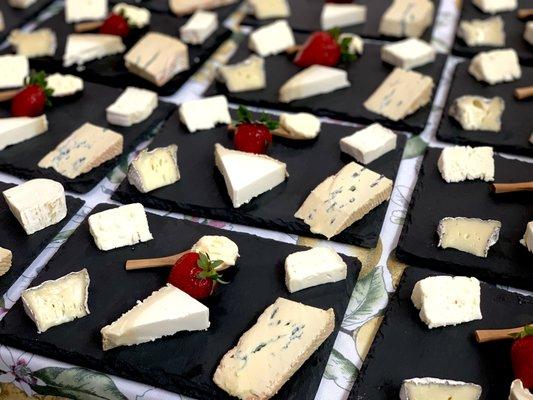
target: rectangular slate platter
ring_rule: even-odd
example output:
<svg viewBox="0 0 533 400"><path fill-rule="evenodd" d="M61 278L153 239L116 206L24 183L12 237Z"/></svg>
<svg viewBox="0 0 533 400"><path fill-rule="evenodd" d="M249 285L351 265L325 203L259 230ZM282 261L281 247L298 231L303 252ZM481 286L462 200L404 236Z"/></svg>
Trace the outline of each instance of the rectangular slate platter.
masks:
<svg viewBox="0 0 533 400"><path fill-rule="evenodd" d="M533 204L531 191L504 195L491 195L488 183L480 180L457 183L447 183L443 180L437 167L437 163L441 149L429 149L424 159L396 252L397 258L408 264L452 274L474 276L485 281L533 290L533 255L519 242L525 232L527 223L533 219ZM499 220L502 224L498 242L491 247L486 258L479 257L453 249L443 249L437 247L438 242L437 227L440 220L445 217L464 217ZM533 181L533 164L495 156L495 183Z"/></svg>
<svg viewBox="0 0 533 400"><path fill-rule="evenodd" d="M391 4L391 0L358 0L353 3L367 6L367 15L365 23L341 28L343 32L353 33L361 36L365 38L392 41L402 40L404 38L392 37L380 34L379 29L380 22L383 15ZM288 20L291 27L296 31L307 33L322 30L320 19L325 0L288 0L291 10L291 14ZM244 25L258 26L273 22L276 19L258 20L252 15L248 15L243 22ZM421 38L426 41L431 41L435 18L431 26L427 28ZM434 15L436 16L438 12L440 4L440 0L434 1L435 7Z"/></svg>
<svg viewBox="0 0 533 400"><path fill-rule="evenodd" d="M40 178L48 178L60 182L68 190L80 193L86 193L96 186L117 163L120 157L110 160L88 172L73 179L68 178L58 173L51 168L45 169L38 167L38 163L42 158L75 130L87 122L112 130L124 136L124 148L123 155L127 153L137 144L144 134L149 132L166 119L175 108L175 105L160 100L158 106L147 120L130 127L122 127L109 124L106 118L106 108L117 99L123 90L85 81L83 93L61 100L52 99L53 106L46 110L49 127L48 131L43 134L0 151L0 170L25 179ZM9 103L1 103L0 108L0 118L9 117Z"/></svg>
<svg viewBox="0 0 533 400"><path fill-rule="evenodd" d="M3 15L4 19L5 29L0 32L0 43L4 41L7 38L11 31L22 26L38 15L43 9L53 2L53 0L38 0L31 6L26 9L16 9L8 5L7 0L0 1L0 11Z"/></svg>
<svg viewBox="0 0 533 400"><path fill-rule="evenodd" d="M533 65L533 47L523 38L526 22L517 18L517 10L514 11L497 13L503 19L506 36L505 48L512 48L516 50L522 64L527 65ZM497 47L483 46L469 47L463 40L456 35L452 51L453 54L467 58L471 58L481 51L487 51L497 49ZM485 13L476 7L471 0L464 0L461 14L458 20L458 24L464 20L482 19L483 20L491 17L491 15ZM531 8L531 0L518 0L518 9Z"/></svg>
<svg viewBox="0 0 533 400"><path fill-rule="evenodd" d="M34 233L28 236L23 228L11 212L3 196L0 196L0 246L12 251L13 259L12 265L10 269L7 273L0 277L0 296L3 296L35 259L78 211L85 203L83 200L70 196L66 196L67 210L67 215L63 220L56 224ZM16 185L2 182L0 182L0 193Z"/></svg>
<svg viewBox="0 0 533 400"><path fill-rule="evenodd" d="M513 94L515 88L526 86L533 84L533 67L522 67L522 78L516 81L491 86L478 81L468 72L470 61L459 63L454 73L445 108L438 129L437 136L440 140L463 145L482 146L492 146L498 151L529 156L533 156L533 144L529 143L530 136L533 132L533 99L517 101ZM469 131L463 130L460 124L448 114L451 105L455 99L464 95L477 95L489 98L499 96L505 101L505 108L502 118L502 128L500 132L478 131Z"/></svg>
<svg viewBox="0 0 533 400"><path fill-rule="evenodd" d="M394 129L416 133L420 132L425 128L431 109L431 103L404 119L396 122L367 110L363 104L381 84L394 68L382 62L380 54L381 45L365 43L364 53L358 60L340 68L347 69L351 87L346 88L329 93L287 103L279 102L279 90L283 84L301 69L292 63L290 58L284 54L269 57L265 59L267 85L266 89L239 93L229 93L223 83L215 82L208 91L209 96L216 93L224 94L234 102L275 109L310 112L322 116L365 124L376 122ZM439 54L435 62L417 69L418 72L431 76L435 83L435 89L439 82L446 59L445 55ZM246 59L251 53L245 39L229 63L235 63ZM295 33L296 43L303 43L308 35Z"/></svg>
<svg viewBox="0 0 533 400"><path fill-rule="evenodd" d="M148 214L148 221L155 240L133 246L106 252L97 250L85 220L51 260L32 285L36 285L50 279L55 279L86 266L90 275L89 300L90 315L67 324L53 328L39 335L34 324L26 315L19 300L0 323L0 342L46 356L159 387L198 399L226 399L230 397L212 383L212 376L222 356L236 344L240 336L253 325L260 314L280 296L309 305L325 309L333 307L336 317L336 330L281 390L276 398L287 400L314 399L361 266L358 260L344 256L349 271L347 280L311 288L290 295L284 283L284 261L287 255L305 248L241 233L236 233L173 218ZM136 303L164 285L169 272L168 267L127 272L124 268L125 259L144 258L173 254L188 248L203 235L224 235L237 243L240 254L236 269L229 271L231 282L219 288L205 303L210 309L210 328L206 331L184 332L146 344L117 348L104 353L101 349L100 329L115 320ZM98 205L93 212L99 212L113 207L109 205Z"/></svg>
<svg viewBox="0 0 533 400"><path fill-rule="evenodd" d="M419 312L413 305L410 298L415 283L420 280L437 274L416 268L408 268L405 272L398 290L390 300L384 319L362 367L349 397L350 400L386 400L398 398L402 380L418 377L431 377L476 383L482 386L482 400L507 399L513 378L510 353L512 341L502 341L480 344L474 340L474 331L478 329L496 329L522 326L533 321L533 298L515 294L485 283L481 283L481 307L483 319L455 326L430 329L419 319Z"/></svg>
<svg viewBox="0 0 533 400"><path fill-rule="evenodd" d="M123 2L141 7L144 7L152 11L174 15L170 9L168 0L111 0L111 3L118 3ZM219 21L222 22L238 7L241 2L239 0L233 4L227 5L228 6L219 7L214 10L219 16Z"/></svg>
<svg viewBox="0 0 533 400"><path fill-rule="evenodd" d="M172 185L142 194L125 179L113 196L115 200L125 203L140 202L149 207L169 211L178 211L197 216L219 219L241 224L249 225L301 235L321 237L311 233L308 226L302 220L295 218L294 214L314 188L326 178L338 172L342 167L354 159L340 151L339 139L355 132L356 128L326 124L322 124L321 132L315 141L295 141L274 137L273 144L268 150L267 155L286 163L289 176L287 180L270 191L255 198L249 203L238 208L233 207L222 175L215 166L214 155L214 145L218 142L228 148L234 148L232 134L228 134L226 126L221 126L211 130L191 134L179 121L177 112L167 121L149 148L161 147L176 143L178 147L178 161L181 177L180 181ZM389 203L385 202L341 233L332 239L365 247L375 247ZM387 154L367 166L369 168L394 180L400 163L406 140L405 135L398 135L398 145L396 150Z"/></svg>

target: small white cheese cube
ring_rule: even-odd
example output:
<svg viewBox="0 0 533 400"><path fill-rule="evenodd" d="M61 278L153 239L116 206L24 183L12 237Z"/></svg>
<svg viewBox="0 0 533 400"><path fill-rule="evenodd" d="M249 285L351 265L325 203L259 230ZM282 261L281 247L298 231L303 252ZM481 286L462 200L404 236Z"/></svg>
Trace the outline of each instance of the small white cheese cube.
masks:
<svg viewBox="0 0 533 400"><path fill-rule="evenodd" d="M466 95L455 99L450 107L449 115L459 122L463 130L480 130L498 132L501 130L501 118L505 107L505 103L503 99L499 97L489 98L478 96L470 96Z"/></svg>
<svg viewBox="0 0 533 400"><path fill-rule="evenodd" d="M495 167L492 147L477 147L473 148L469 146L454 146L443 149L438 161L438 168L444 180L449 183L480 179L486 181L493 181L494 177Z"/></svg>
<svg viewBox="0 0 533 400"><path fill-rule="evenodd" d="M65 19L67 23L74 23L84 21L93 21L104 20L108 14L108 0L65 0Z"/></svg>
<svg viewBox="0 0 533 400"><path fill-rule="evenodd" d="M0 57L0 90L7 89L18 88L24 86L25 79L29 74L29 62L27 57L23 55L4 55Z"/></svg>
<svg viewBox="0 0 533 400"><path fill-rule="evenodd" d="M113 8L113 14L121 14L125 16L127 20L129 25L133 26L139 29L141 29L149 25L151 18L151 14L149 10L145 8L132 5L125 3L117 3Z"/></svg>
<svg viewBox="0 0 533 400"><path fill-rule="evenodd" d="M127 176L129 183L136 187L142 193L146 193L151 191L177 182L180 178L180 174L177 161L177 146L173 144L169 146L160 148L156 148L150 151L146 149L140 152L130 165Z"/></svg>
<svg viewBox="0 0 533 400"><path fill-rule="evenodd" d="M437 230L439 237L439 241L438 246L444 249L451 248L461 251L466 252L479 257L486 257L491 246L495 244L498 240L501 227L501 222L493 220L484 220L476 218L471 218L457 217L455 218L447 217L440 220Z"/></svg>
<svg viewBox="0 0 533 400"><path fill-rule="evenodd" d="M341 150L355 158L358 162L366 165L377 159L383 155L395 149L397 144L397 134L377 123L375 123L349 136L345 137L340 140L340 146Z"/></svg>
<svg viewBox="0 0 533 400"><path fill-rule="evenodd" d="M185 25L180 28L180 37L183 42L194 45L201 45L218 29L218 16L215 12L198 10L190 18Z"/></svg>
<svg viewBox="0 0 533 400"><path fill-rule="evenodd" d="M52 97L63 97L70 96L84 89L84 83L82 79L76 76L67 74L68 75L64 75L59 73L55 73L46 77L47 87L53 90Z"/></svg>
<svg viewBox="0 0 533 400"><path fill-rule="evenodd" d="M278 54L284 52L289 48L295 46L295 39L292 30L286 20L280 20L259 28L250 34L249 41L249 48L260 56L265 57Z"/></svg>
<svg viewBox="0 0 533 400"><path fill-rule="evenodd" d="M468 21L462 21L460 22L457 35L464 40L468 47L481 46L504 46L506 37L505 35L504 22L500 16L496 16L484 20L476 19Z"/></svg>
<svg viewBox="0 0 533 400"><path fill-rule="evenodd" d="M236 264L236 261L239 256L239 250L237 244L228 238L224 236L207 235L202 237L192 246L191 251L194 252L207 254L212 261L219 260L224 263L215 268L220 271Z"/></svg>
<svg viewBox="0 0 533 400"><path fill-rule="evenodd" d="M518 6L518 0L472 0L472 3L484 12L490 14L494 14L507 11L511 11L515 10Z"/></svg>
<svg viewBox="0 0 533 400"><path fill-rule="evenodd" d="M107 121L111 124L128 127L141 122L147 119L157 107L158 103L158 94L149 90L132 87L127 87L121 94L114 103L106 108Z"/></svg>
<svg viewBox="0 0 533 400"><path fill-rule="evenodd" d="M430 329L452 325L456 325L476 320L482 319L481 308L481 291L480 282L475 278L456 276L435 276L423 279L417 282L414 287L411 298L414 305L420 312L419 316L423 322L427 324Z"/></svg>
<svg viewBox="0 0 533 400"><path fill-rule="evenodd" d="M248 0L247 4L250 14L254 15L255 18L261 20L265 19L282 18L286 18L290 16L290 6L287 0Z"/></svg>
<svg viewBox="0 0 533 400"><path fill-rule="evenodd" d="M430 0L394 0L383 15L380 22L379 31L382 35L396 37L421 37L427 28L432 24L434 12L434 3Z"/></svg>
<svg viewBox="0 0 533 400"><path fill-rule="evenodd" d="M533 21L528 21L525 28L523 38L531 45L533 45Z"/></svg>
<svg viewBox="0 0 533 400"><path fill-rule="evenodd" d="M363 54L364 48L364 43L363 39L359 36L354 34L348 33L342 33L339 35L338 42L341 47L343 42L349 40L348 50L350 54L354 54L359 55Z"/></svg>
<svg viewBox="0 0 533 400"><path fill-rule="evenodd" d="M262 89L266 87L266 75L263 58L256 55L251 55L246 59L239 63L219 67L218 72L220 80L225 83L229 92L233 93L237 93Z"/></svg>
<svg viewBox="0 0 533 400"><path fill-rule="evenodd" d="M0 276L2 276L6 274L10 269L12 265L12 252L8 249L6 249L2 247L0 247Z"/></svg>
<svg viewBox="0 0 533 400"><path fill-rule="evenodd" d="M46 115L44 114L38 117L24 117L2 118L0 120L0 150L2 150L8 146L20 143L42 134L48 130L48 123Z"/></svg>
<svg viewBox="0 0 533 400"><path fill-rule="evenodd" d="M525 233L523 239L521 240L521 244L523 244L529 251L529 252L533 253L533 221L532 221L527 224L527 225Z"/></svg>
<svg viewBox="0 0 533 400"><path fill-rule="evenodd" d="M482 387L476 384L457 381L425 377L427 378L416 378L404 380L400 392L400 400L452 400L456 399L467 400L479 400L482 393Z"/></svg>
<svg viewBox="0 0 533 400"><path fill-rule="evenodd" d="M469 73L479 81L483 81L493 85L498 83L514 81L521 78L522 74L517 53L514 49L505 49L501 50L494 50L477 54L472 60L469 67Z"/></svg>
<svg viewBox="0 0 533 400"><path fill-rule="evenodd" d="M416 38L410 38L398 42L384 45L381 49L381 57L383 61L390 64L407 70L416 68L434 62L436 57L436 51L431 45L426 42Z"/></svg>
<svg viewBox="0 0 533 400"><path fill-rule="evenodd" d="M351 4L343 4L325 3L322 10L321 17L321 26L323 30L329 30L337 27L342 28L365 23L366 19L367 7L363 5Z"/></svg>
<svg viewBox="0 0 533 400"><path fill-rule="evenodd" d="M51 56L55 55L57 43L56 34L51 29L43 28L30 32L26 32L19 30L12 31L8 38L9 43L15 48L17 54L26 56L30 58L47 56Z"/></svg>
<svg viewBox="0 0 533 400"><path fill-rule="evenodd" d="M180 105L179 114L181 122L185 124L191 133L200 130L208 130L213 128L218 124L231 124L231 117L229 110L228 102L225 96L221 95L196 100L186 101Z"/></svg>
<svg viewBox="0 0 533 400"><path fill-rule="evenodd" d="M297 114L281 113L279 122L280 127L272 132L275 135L297 140L309 140L317 137L321 128L321 123L320 119L313 115L308 113L297 113Z"/></svg>

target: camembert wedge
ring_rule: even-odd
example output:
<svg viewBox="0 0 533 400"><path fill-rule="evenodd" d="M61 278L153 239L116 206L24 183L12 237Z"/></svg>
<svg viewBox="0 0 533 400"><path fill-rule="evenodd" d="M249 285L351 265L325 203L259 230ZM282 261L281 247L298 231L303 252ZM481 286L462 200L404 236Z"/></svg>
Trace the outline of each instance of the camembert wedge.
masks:
<svg viewBox="0 0 533 400"><path fill-rule="evenodd" d="M126 48L122 41L121 37L113 35L84 33L82 34L70 34L67 38L63 59L63 66L68 67L75 65L82 65L87 62L124 52Z"/></svg>
<svg viewBox="0 0 533 400"><path fill-rule="evenodd" d="M166 147L156 148L150 151L146 149L142 150L135 158L130 165L127 176L129 183L136 187L142 193L146 193L162 187L167 186L179 181L180 175L177 158L177 145L173 144Z"/></svg>
<svg viewBox="0 0 533 400"><path fill-rule="evenodd" d="M438 246L444 249L451 248L461 251L466 252L479 257L486 257L491 246L495 244L498 240L501 227L501 222L494 220L484 220L477 218L451 217L447 217L440 220L437 230L439 238Z"/></svg>
<svg viewBox="0 0 533 400"><path fill-rule="evenodd" d="M400 391L400 400L479 400L482 393L482 387L476 384L457 381L434 378L412 378L404 381Z"/></svg>
<svg viewBox="0 0 533 400"><path fill-rule="evenodd" d="M2 150L9 146L17 144L45 133L48 129L48 122L45 114L38 117L22 117L0 118L0 150Z"/></svg>

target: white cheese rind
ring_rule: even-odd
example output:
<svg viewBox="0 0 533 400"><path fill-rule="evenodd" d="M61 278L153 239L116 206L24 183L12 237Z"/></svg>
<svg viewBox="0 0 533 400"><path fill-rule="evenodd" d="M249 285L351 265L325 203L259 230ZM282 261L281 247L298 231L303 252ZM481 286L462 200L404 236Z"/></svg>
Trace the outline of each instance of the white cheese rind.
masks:
<svg viewBox="0 0 533 400"><path fill-rule="evenodd" d="M467 180L473 180L480 179L488 182L494 180L495 166L493 149L490 147L454 146L443 149L438 161L438 168L442 177L446 182L451 183L461 182Z"/></svg>
<svg viewBox="0 0 533 400"><path fill-rule="evenodd" d="M215 12L198 10L190 18L180 29L180 37L183 42L194 45L201 45L218 29L218 16Z"/></svg>
<svg viewBox="0 0 533 400"><path fill-rule="evenodd" d="M299 140L310 140L317 137L321 128L321 123L320 119L313 115L308 113L295 113L297 114L281 113L279 121L279 128L273 131L272 134L290 139Z"/></svg>
<svg viewBox="0 0 533 400"><path fill-rule="evenodd" d="M25 56L29 58L48 56L52 56L55 55L57 44L56 34L50 29L46 28L42 28L31 32L26 32L19 30L12 31L8 38L9 43L13 46L17 54Z"/></svg>
<svg viewBox="0 0 533 400"><path fill-rule="evenodd" d="M73 23L85 21L95 21L104 20L108 14L108 0L65 0L65 19L67 23Z"/></svg>
<svg viewBox="0 0 533 400"><path fill-rule="evenodd" d="M510 394L508 400L533 400L533 395L529 390L524 387L523 383L520 379L516 379L511 383Z"/></svg>
<svg viewBox="0 0 533 400"><path fill-rule="evenodd" d="M293 32L291 28L286 20L279 20L259 28L254 31L250 34L248 44L250 49L262 57L265 57L278 54L284 52L289 48L295 46L295 40Z"/></svg>
<svg viewBox="0 0 533 400"><path fill-rule="evenodd" d="M345 137L340 140L340 145L341 151L350 155L356 159L360 163L365 165L370 163L387 153L396 149L397 143L397 134L377 123L375 123L349 136Z"/></svg>
<svg viewBox="0 0 533 400"><path fill-rule="evenodd" d="M224 65L218 68L219 79L224 82L229 92L234 93L239 93L249 91L264 89L266 86L266 75L263 58L255 55L251 55L246 59L238 63L230 65Z"/></svg>
<svg viewBox="0 0 533 400"><path fill-rule="evenodd" d="M12 265L12 252L8 249L1 247L0 248L0 276L2 276L6 274L10 269Z"/></svg>
<svg viewBox="0 0 533 400"><path fill-rule="evenodd" d="M287 0L247 0L247 4L248 8L250 14L254 15L255 18L261 20L267 19L282 18L288 18L291 12L289 4Z"/></svg>
<svg viewBox="0 0 533 400"><path fill-rule="evenodd" d="M466 95L455 99L449 109L449 115L453 117L461 126L463 130L479 130L497 132L501 131L501 123L502 115L505 109L505 102L501 97L487 98L479 96L474 96Z"/></svg>
<svg viewBox="0 0 533 400"><path fill-rule="evenodd" d="M219 260L224 263L216 268L219 271L235 265L236 261L239 256L239 250L237 244L228 238L224 236L207 235L202 237L192 246L191 251L194 252L207 254L211 260Z"/></svg>
<svg viewBox="0 0 533 400"><path fill-rule="evenodd" d="M158 94L149 90L132 87L127 87L121 94L114 103L107 107L106 110L107 121L111 124L128 127L141 122L149 118L158 105Z"/></svg>
<svg viewBox="0 0 533 400"><path fill-rule="evenodd" d="M533 221L532 221L527 224L523 239L521 240L521 244L525 246L527 248L529 252L533 253Z"/></svg>
<svg viewBox="0 0 533 400"><path fill-rule="evenodd" d="M494 14L507 11L511 11L515 10L518 6L517 0L472 0L472 3L476 6L482 11L489 14Z"/></svg>
<svg viewBox="0 0 533 400"><path fill-rule="evenodd" d="M24 86L25 79L29 74L29 62L27 57L23 55L2 55L0 58L0 71L3 71L0 75L0 89L9 89L18 88Z"/></svg>
<svg viewBox="0 0 533 400"><path fill-rule="evenodd" d="M425 377L427 378L416 378L404 380L400 392L400 400L479 400L482 393L482 387L476 384L457 381Z"/></svg>
<svg viewBox="0 0 533 400"><path fill-rule="evenodd" d="M436 51L431 45L417 38L410 38L398 42L384 45L381 49L381 55L382 61L407 70L416 68L434 62L436 57Z"/></svg>
<svg viewBox="0 0 533 400"><path fill-rule="evenodd" d="M468 72L478 80L493 85L500 83L514 81L521 78L522 74L517 53L514 49L505 49L501 50L494 50L477 54L470 63Z"/></svg>
<svg viewBox="0 0 533 400"><path fill-rule="evenodd" d="M125 3L119 3L114 6L112 10L114 14L123 14L127 19L129 25L134 26L139 29L141 29L149 25L151 18L151 14L149 10L145 8L132 5Z"/></svg>
<svg viewBox="0 0 533 400"><path fill-rule="evenodd" d="M383 15L380 22L379 31L382 35L396 37L421 37L428 27L432 24L434 12L434 5L432 1L428 0L394 0Z"/></svg>
<svg viewBox="0 0 533 400"><path fill-rule="evenodd" d="M533 45L533 21L528 21L525 28L523 38L531 45Z"/></svg>
<svg viewBox="0 0 533 400"><path fill-rule="evenodd" d="M231 116L229 112L229 105L226 97L221 95L196 100L186 101L181 104L179 108L179 116L182 123L186 125L188 130L192 133L201 130L208 130L213 128L218 124L231 124Z"/></svg>
<svg viewBox="0 0 533 400"><path fill-rule="evenodd" d="M44 114L38 117L24 117L4 118L0 119L0 151L11 145L17 144L35 137L44 133L48 130L48 123L46 115Z"/></svg>
<svg viewBox="0 0 533 400"><path fill-rule="evenodd" d="M321 17L321 28L324 30L329 30L337 27L340 28L362 24L366 22L367 7L363 5L353 4L343 4L325 3L322 10Z"/></svg>
<svg viewBox="0 0 533 400"><path fill-rule="evenodd" d="M52 97L65 97L70 96L82 91L84 88L84 81L80 78L76 76L67 74L68 75L64 75L59 73L55 73L46 77L47 87L53 90Z"/></svg>
<svg viewBox="0 0 533 400"><path fill-rule="evenodd" d="M483 19L465 20L460 22L457 35L464 40L467 46L471 47L480 46L493 46L495 47L504 46L506 38L503 19L499 16Z"/></svg>
<svg viewBox="0 0 533 400"><path fill-rule="evenodd" d="M493 220L484 220L476 218L453 217L447 217L440 220L437 230L439 238L438 247L445 249L450 248L469 253L476 256L486 258L490 247L498 241L501 227L501 222Z"/></svg>
<svg viewBox="0 0 533 400"><path fill-rule="evenodd" d="M181 16L191 14L198 10L210 10L237 2L237 0L169 0L169 6L172 12L178 16Z"/></svg>
<svg viewBox="0 0 533 400"><path fill-rule="evenodd" d="M82 34L70 34L67 38L63 59L63 67L69 67L75 65L82 65L87 62L103 58L112 55L124 52L126 48L120 36L104 34L92 34L84 33Z"/></svg>
<svg viewBox="0 0 533 400"><path fill-rule="evenodd" d="M137 188L141 193L146 193L162 187L167 186L179 181L180 175L177 158L177 145L173 144L166 147L158 148L149 151L145 149L140 152L132 162L129 168L127 176L129 183Z"/></svg>

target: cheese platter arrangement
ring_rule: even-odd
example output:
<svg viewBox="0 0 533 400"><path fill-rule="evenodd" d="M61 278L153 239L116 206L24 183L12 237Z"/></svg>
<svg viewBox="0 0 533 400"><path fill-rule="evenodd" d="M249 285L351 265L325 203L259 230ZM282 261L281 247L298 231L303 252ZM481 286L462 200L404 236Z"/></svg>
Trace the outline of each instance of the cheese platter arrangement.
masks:
<svg viewBox="0 0 533 400"><path fill-rule="evenodd" d="M314 398L360 269L358 260L338 254L330 248L306 248L149 213L139 203L120 207L100 203L53 257L41 273L0 323L0 339L2 343L63 361L142 382L199 399L249 398L252 394L265 398L293 399Z"/></svg>
<svg viewBox="0 0 533 400"><path fill-rule="evenodd" d="M524 328L533 321L533 298L506 291L469 277L440 275L416 268L407 268L398 289L391 299L379 331L362 367L349 397L350 400L362 399L385 400L399 398L405 400L450 399L478 400L501 399L528 399L532 394L522 387L531 387L531 373L527 369L531 348L530 327ZM494 331L499 329L516 332L518 336L504 335L501 340L485 342L481 335L485 330Z"/></svg>
<svg viewBox="0 0 533 400"><path fill-rule="evenodd" d="M11 31L22 26L36 16L45 8L52 3L53 0L10 0L0 2L0 42L4 41Z"/></svg>
<svg viewBox="0 0 533 400"><path fill-rule="evenodd" d="M532 192L516 183L533 181L533 169L530 163L508 159L494 154L491 147L470 147L457 146L444 149L430 148L424 158L403 229L396 251L397 258L408 264L452 274L474 276L484 281L528 289L533 288L533 272L531 268L533 257L533 209L531 199ZM505 184L514 184L519 191L504 192L493 188Z"/></svg>

